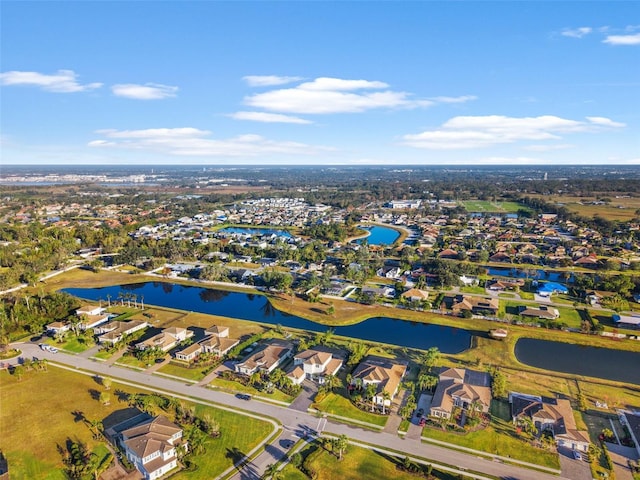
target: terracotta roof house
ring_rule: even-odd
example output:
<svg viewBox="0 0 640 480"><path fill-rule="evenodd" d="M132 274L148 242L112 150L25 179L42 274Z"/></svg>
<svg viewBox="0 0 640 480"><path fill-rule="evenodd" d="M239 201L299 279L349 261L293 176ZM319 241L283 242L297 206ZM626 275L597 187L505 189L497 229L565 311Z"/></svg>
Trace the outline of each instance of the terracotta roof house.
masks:
<svg viewBox="0 0 640 480"><path fill-rule="evenodd" d="M275 339L263 343L243 361L235 365L235 371L246 375L250 375L258 371L269 373L293 355L294 345L290 342Z"/></svg>
<svg viewBox="0 0 640 480"><path fill-rule="evenodd" d="M494 291L515 290L525 285L524 279L494 279L487 284L487 289Z"/></svg>
<svg viewBox="0 0 640 480"><path fill-rule="evenodd" d="M115 440L123 449L127 458L142 474L146 480L153 480L159 478L178 467L176 448L180 444L187 446L182 441L183 430L177 425L171 422L165 416L159 416L152 418L141 416L142 421L122 430L116 435ZM113 429L118 430L117 426Z"/></svg>
<svg viewBox="0 0 640 480"><path fill-rule="evenodd" d="M376 394L373 400L375 404L389 406L396 394L401 381L407 369L407 364L376 356L368 356L360 362L352 374L352 385L365 387L369 384L374 384L376 387ZM383 392L387 392L389 396L388 400L384 398Z"/></svg>
<svg viewBox="0 0 640 480"><path fill-rule="evenodd" d="M434 417L450 418L455 407L465 410L475 407L485 413L489 411L491 399L491 376L487 373L467 369L453 368L441 370L438 384L434 393L429 414Z"/></svg>
<svg viewBox="0 0 640 480"><path fill-rule="evenodd" d="M575 451L587 452L590 440L587 432L578 430L575 421L572 408L568 399L548 398L539 396L510 392L509 397L513 422L517 423L519 418L526 416L530 417L539 432L550 431L554 438L558 447L565 447Z"/></svg>
<svg viewBox="0 0 640 480"><path fill-rule="evenodd" d="M229 332L229 327L213 325L205 330L205 337L196 343L188 346L183 350L176 352L175 357L180 360L190 362L196 359L201 353L211 353L219 357L223 356L230 350L239 343L238 339L228 338Z"/></svg>
<svg viewBox="0 0 640 480"><path fill-rule="evenodd" d="M511 263L511 258L508 254L501 252L499 252L489 257L489 261L494 262L498 262Z"/></svg>
<svg viewBox="0 0 640 480"><path fill-rule="evenodd" d="M143 350L147 348L152 348L157 347L166 352L172 349L179 343L193 336L195 332L179 327L171 327L166 329L154 336L136 344L135 348L139 350Z"/></svg>
<svg viewBox="0 0 640 480"><path fill-rule="evenodd" d="M293 357L293 368L288 374L294 383L300 384L305 378L311 380L315 381L320 384L324 383L325 376L330 375L335 375L343 365L346 356L345 352L321 346L318 346L299 353ZM300 376L298 369L302 369L304 375Z"/></svg>
<svg viewBox="0 0 640 480"><path fill-rule="evenodd" d="M412 302L419 301L424 301L428 300L429 296L429 292L424 290L413 288L401 294L401 297L406 299Z"/></svg>
<svg viewBox="0 0 640 480"><path fill-rule="evenodd" d="M458 260L459 256L458 252L452 249L448 248L449 249L445 249L438 254L438 257L442 259L454 259Z"/></svg>
<svg viewBox="0 0 640 480"><path fill-rule="evenodd" d="M574 260L574 265L577 266L588 268L598 268L599 264L598 259L594 256L586 256L578 258L575 262Z"/></svg>
<svg viewBox="0 0 640 480"><path fill-rule="evenodd" d="M639 456L640 456L640 411L619 410L618 413L619 418L622 425L626 426L632 439L634 443Z"/></svg>
<svg viewBox="0 0 640 480"><path fill-rule="evenodd" d="M470 311L475 314L488 313L494 316L497 312L499 307L499 299L495 298L488 298L464 295L457 295L454 299L453 304L451 308L453 312L458 314L465 310Z"/></svg>
<svg viewBox="0 0 640 480"><path fill-rule="evenodd" d="M126 322L118 321L112 321L94 328L94 332L98 337L98 343L109 343L114 344L122 340L125 335L130 335L147 327L148 323L144 321L131 320Z"/></svg>

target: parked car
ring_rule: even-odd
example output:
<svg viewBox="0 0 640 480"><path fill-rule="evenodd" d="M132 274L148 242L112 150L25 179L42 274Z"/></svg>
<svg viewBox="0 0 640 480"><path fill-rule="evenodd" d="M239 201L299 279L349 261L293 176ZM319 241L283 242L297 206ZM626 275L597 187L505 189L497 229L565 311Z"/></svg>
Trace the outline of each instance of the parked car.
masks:
<svg viewBox="0 0 640 480"><path fill-rule="evenodd" d="M582 460L582 454L576 450L573 450L573 455L574 459L578 460Z"/></svg>
<svg viewBox="0 0 640 480"><path fill-rule="evenodd" d="M424 410L425 409L421 408L417 411L417 417L420 418L424 415Z"/></svg>

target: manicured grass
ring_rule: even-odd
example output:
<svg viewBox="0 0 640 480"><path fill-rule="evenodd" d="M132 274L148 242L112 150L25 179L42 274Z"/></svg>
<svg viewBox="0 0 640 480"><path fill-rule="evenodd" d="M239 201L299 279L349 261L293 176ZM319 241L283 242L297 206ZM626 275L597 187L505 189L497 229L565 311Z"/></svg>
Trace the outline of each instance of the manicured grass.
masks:
<svg viewBox="0 0 640 480"><path fill-rule="evenodd" d="M324 412L380 426L384 426L386 424L388 417L360 410L352 404L350 400L339 394L335 393L329 393L321 402L315 403L311 407Z"/></svg>
<svg viewBox="0 0 640 480"><path fill-rule="evenodd" d="M93 357L98 359L105 360L109 359L114 353L110 353L109 351L105 350L101 350L97 352Z"/></svg>
<svg viewBox="0 0 640 480"><path fill-rule="evenodd" d="M90 339L87 343L87 339L83 338L81 339L74 336L69 338L65 342L61 343L53 342L54 343L47 342L59 348L73 353L80 353L94 346L96 344Z"/></svg>
<svg viewBox="0 0 640 480"><path fill-rule="evenodd" d="M246 455L272 432L272 427L270 423L231 412L202 405L196 405L196 415L211 414L220 425L221 436L218 438L208 439L205 445L206 449L202 454L194 455L190 459L198 465L198 470L191 472L182 471L171 477L173 479L182 479L199 480L205 478L214 478L228 468L232 466L241 454Z"/></svg>
<svg viewBox="0 0 640 480"><path fill-rule="evenodd" d="M463 287L460 287L460 293L477 294L486 294L486 291L484 287L476 286L467 286Z"/></svg>
<svg viewBox="0 0 640 480"><path fill-rule="evenodd" d="M470 200L461 202L467 211L472 212L508 213L515 213L519 210L531 210L527 207L515 202L494 202L478 200Z"/></svg>
<svg viewBox="0 0 640 480"><path fill-rule="evenodd" d="M548 451L533 447L526 442L516 437L515 431L511 423L497 417L493 417L491 424L484 429L462 435L448 432L435 428L423 428L423 437L431 438L461 446L516 459L547 467L559 469L559 460L557 454Z"/></svg>
<svg viewBox="0 0 640 480"><path fill-rule="evenodd" d="M90 430L81 418L102 420L111 414L125 408L126 404L118 402L115 392L120 390L130 393L149 393L128 386L122 387L115 382L111 388L112 400L109 406L102 405L95 397L105 389L92 377L50 366L47 372L27 372L20 382L5 371L0 373L0 448L7 457L10 466L11 478L21 480L61 480L65 478L61 457L57 450L57 445L64 445L67 439L85 442L90 449L100 454L104 453L104 444L93 439ZM246 454L272 431L271 423L213 407L196 405L197 415L208 413L219 423L222 434L219 438L208 440L206 453L191 458L200 467L196 472L179 474L176 478L200 479L205 471L208 478L213 478L234 463L227 453L235 449Z"/></svg>
<svg viewBox="0 0 640 480"><path fill-rule="evenodd" d="M172 363L168 363L157 371L165 374L183 378L190 380L198 381L202 380L205 376L205 372L208 367L196 368L188 368Z"/></svg>
<svg viewBox="0 0 640 480"><path fill-rule="evenodd" d="M116 364L134 368L136 369L140 369L144 370L152 366L147 364L139 360L133 355L125 354L116 361Z"/></svg>
<svg viewBox="0 0 640 480"><path fill-rule="evenodd" d="M251 395L255 395L269 399L283 402L290 403L294 400L291 396L287 395L279 390L274 388L273 393L268 393L249 386L242 385L241 383L230 380L226 380L221 378L215 378L209 385L226 391L235 392L247 393Z"/></svg>
<svg viewBox="0 0 640 480"><path fill-rule="evenodd" d="M309 462L311 468L318 473L318 480L352 480L377 479L416 480L417 476L397 468L403 459L353 445L349 445L341 460L331 453L324 450L313 456ZM448 480L458 477L434 470L431 474L442 480ZM286 480L297 478L285 476Z"/></svg>

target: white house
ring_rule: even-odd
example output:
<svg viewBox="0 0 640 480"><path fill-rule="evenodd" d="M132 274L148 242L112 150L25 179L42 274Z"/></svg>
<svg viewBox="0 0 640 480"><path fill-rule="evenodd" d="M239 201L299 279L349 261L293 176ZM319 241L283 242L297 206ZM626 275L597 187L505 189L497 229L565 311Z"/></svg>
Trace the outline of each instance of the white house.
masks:
<svg viewBox="0 0 640 480"><path fill-rule="evenodd" d="M326 348L320 346L306 350L295 355L293 359L293 369L287 374L295 384L300 384L305 379L313 380L320 384L324 383L325 376L330 375L335 375L343 365L345 356L344 353L338 350ZM302 374L297 370L301 369Z"/></svg>
<svg viewBox="0 0 640 480"><path fill-rule="evenodd" d="M186 448L186 443L182 443L183 430L163 416L158 416L126 429L120 432L118 440L124 451L127 458L142 474L146 480L154 480L159 478L178 467L176 447L181 444Z"/></svg>
<svg viewBox="0 0 640 480"><path fill-rule="evenodd" d="M166 328L166 329L154 336L136 344L136 349L141 350L157 347L166 352L172 349L179 343L193 336L195 332L179 327Z"/></svg>

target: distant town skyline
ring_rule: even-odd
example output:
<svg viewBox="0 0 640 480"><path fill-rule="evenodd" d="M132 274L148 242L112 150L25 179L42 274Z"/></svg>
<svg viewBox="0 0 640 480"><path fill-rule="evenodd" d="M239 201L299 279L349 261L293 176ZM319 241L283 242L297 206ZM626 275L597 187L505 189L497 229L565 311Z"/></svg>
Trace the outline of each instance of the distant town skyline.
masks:
<svg viewBox="0 0 640 480"><path fill-rule="evenodd" d="M273 165L338 164L431 165L640 164L640 18L637 2L414 2L272 2L21 2L9 1L2 4L0 84L0 164L128 164Z"/></svg>

